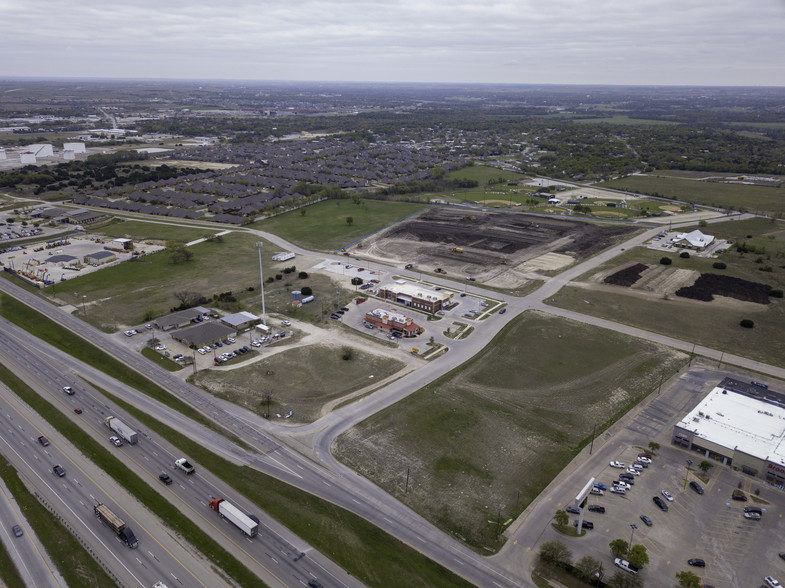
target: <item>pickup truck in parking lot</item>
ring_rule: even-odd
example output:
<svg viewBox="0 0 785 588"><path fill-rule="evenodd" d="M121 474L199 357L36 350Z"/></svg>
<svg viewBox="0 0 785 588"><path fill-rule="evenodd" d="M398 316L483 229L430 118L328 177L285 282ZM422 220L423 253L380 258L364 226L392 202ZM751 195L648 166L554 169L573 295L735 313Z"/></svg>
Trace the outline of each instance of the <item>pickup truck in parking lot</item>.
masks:
<svg viewBox="0 0 785 588"><path fill-rule="evenodd" d="M627 561L617 557L614 561L614 565L615 565L623 570L627 571L634 574L638 574L638 568L634 566Z"/></svg>

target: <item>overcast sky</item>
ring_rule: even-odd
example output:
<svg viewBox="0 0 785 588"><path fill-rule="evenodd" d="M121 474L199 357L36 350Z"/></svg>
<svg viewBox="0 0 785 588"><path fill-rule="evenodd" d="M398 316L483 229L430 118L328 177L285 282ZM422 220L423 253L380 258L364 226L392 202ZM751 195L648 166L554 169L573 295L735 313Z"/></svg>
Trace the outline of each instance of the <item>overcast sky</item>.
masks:
<svg viewBox="0 0 785 588"><path fill-rule="evenodd" d="M457 0L125 0L0 0L0 76L281 80L550 83L583 84L770 85L785 86L785 0Z"/></svg>

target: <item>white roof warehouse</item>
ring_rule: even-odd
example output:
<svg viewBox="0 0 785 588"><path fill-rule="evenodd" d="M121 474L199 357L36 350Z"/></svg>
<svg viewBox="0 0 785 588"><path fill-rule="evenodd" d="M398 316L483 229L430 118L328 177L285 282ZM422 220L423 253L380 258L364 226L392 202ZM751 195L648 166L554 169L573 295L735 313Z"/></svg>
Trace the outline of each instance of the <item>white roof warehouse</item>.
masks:
<svg viewBox="0 0 785 588"><path fill-rule="evenodd" d="M778 486L785 486L785 395L764 389L759 385L744 383L727 377L705 397L696 407L674 426L673 443L686 447L748 474L762 477L767 481Z"/></svg>

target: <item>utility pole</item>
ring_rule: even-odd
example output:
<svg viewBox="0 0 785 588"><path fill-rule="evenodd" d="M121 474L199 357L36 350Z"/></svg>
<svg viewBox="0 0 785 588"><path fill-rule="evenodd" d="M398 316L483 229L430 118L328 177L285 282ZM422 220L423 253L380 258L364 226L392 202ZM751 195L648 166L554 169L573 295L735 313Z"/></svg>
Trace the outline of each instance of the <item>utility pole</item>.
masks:
<svg viewBox="0 0 785 588"><path fill-rule="evenodd" d="M590 450L590 455L592 455L593 449L593 443L595 438L596 432L596 422L594 425L591 443Z"/></svg>
<svg viewBox="0 0 785 588"><path fill-rule="evenodd" d="M255 246L258 248L259 254L260 280L261 295L262 309L262 320L265 327L267 326L266 321L265 301L264 294L264 285L262 263L262 251L263 241L255 242Z"/></svg>

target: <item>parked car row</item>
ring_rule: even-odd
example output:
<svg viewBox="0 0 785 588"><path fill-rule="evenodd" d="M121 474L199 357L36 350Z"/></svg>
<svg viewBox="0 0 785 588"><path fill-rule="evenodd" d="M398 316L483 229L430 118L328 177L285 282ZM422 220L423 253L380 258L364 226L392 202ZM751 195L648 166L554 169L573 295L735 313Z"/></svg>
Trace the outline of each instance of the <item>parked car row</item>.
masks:
<svg viewBox="0 0 785 588"><path fill-rule="evenodd" d="M252 351L248 346L243 346L233 351L227 352L220 355L221 356L216 356L214 361L217 363L224 363L230 359L249 352Z"/></svg>

